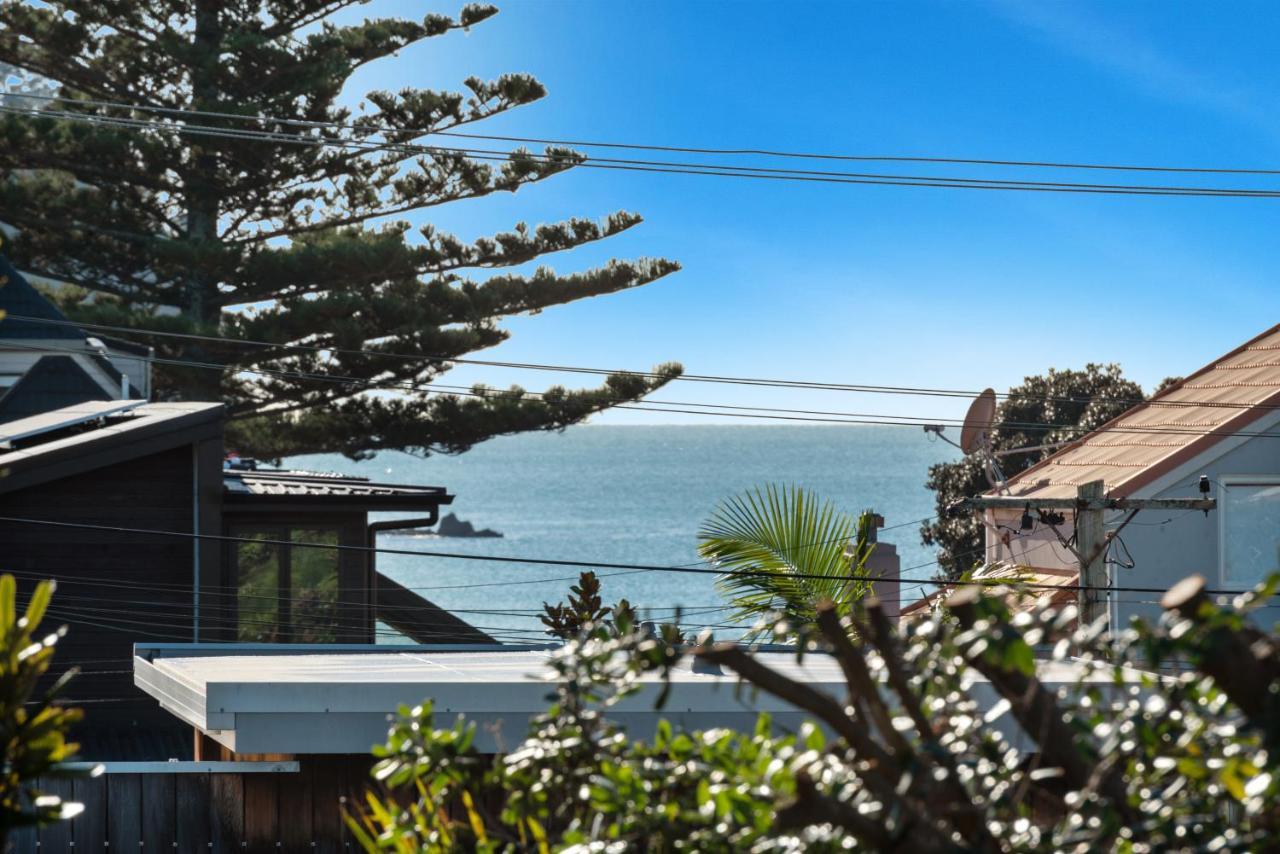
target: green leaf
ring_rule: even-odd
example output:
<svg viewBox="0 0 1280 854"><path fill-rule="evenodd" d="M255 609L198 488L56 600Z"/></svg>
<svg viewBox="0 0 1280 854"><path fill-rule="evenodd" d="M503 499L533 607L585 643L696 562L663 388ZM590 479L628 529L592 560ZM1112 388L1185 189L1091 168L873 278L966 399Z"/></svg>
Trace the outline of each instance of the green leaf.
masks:
<svg viewBox="0 0 1280 854"><path fill-rule="evenodd" d="M733 619L747 623L779 611L797 628L813 621L817 603L831 600L843 614L870 589L869 580L850 580L850 576L866 576L863 566L871 550L871 518L868 513L858 520L836 510L834 505L801 488L770 485L728 499L720 505L699 531L699 554L723 571L716 584L736 609ZM763 632L755 631L750 636L759 637ZM852 546L852 558L845 553Z"/></svg>

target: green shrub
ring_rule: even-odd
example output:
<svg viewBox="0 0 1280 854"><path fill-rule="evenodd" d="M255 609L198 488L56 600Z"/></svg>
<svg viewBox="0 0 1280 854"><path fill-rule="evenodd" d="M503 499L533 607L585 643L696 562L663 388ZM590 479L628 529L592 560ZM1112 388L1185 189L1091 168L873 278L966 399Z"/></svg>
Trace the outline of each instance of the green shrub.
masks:
<svg viewBox="0 0 1280 854"><path fill-rule="evenodd" d="M0 576L0 749L4 749L0 772L0 850L5 850L9 834L15 829L66 820L82 812L82 805L39 791L35 784L38 777L82 775L57 767L73 758L77 745L66 741L66 730L81 717L81 711L56 705L55 700L75 671L69 669L47 690L38 692L38 684L52 665L57 640L64 634L64 628L39 637L37 631L56 587L51 580L36 585L23 616L18 617L15 579L10 575Z"/></svg>
<svg viewBox="0 0 1280 854"><path fill-rule="evenodd" d="M609 628L590 626L552 658L556 689L549 711L532 722L526 739L508 754L490 758L474 750L472 722L436 729L430 703L403 711L378 754L375 776L383 785L347 821L367 851L876 851L1075 851L1260 850L1280 833L1280 660L1277 637L1252 628L1247 613L1271 597L1276 583L1228 606L1211 602L1192 578L1165 596L1166 614L1157 626L1139 624L1111 639L1094 626L1075 631L1075 609L1043 607L1013 616L1001 592L969 587L951 598L943 612L900 634L874 600L843 617L831 604L818 608L816 624L801 634L798 656L820 652L836 657L849 684L847 697L830 696L768 667L741 646L721 644L684 648L673 630L645 634L624 617ZM749 687L776 694L814 717L798 734L775 734L764 716L753 733L713 730L683 734L662 723L652 739L628 739L608 722L609 706L634 691L646 673L665 677L688 654L735 671ZM1079 663L1080 681L1059 694L1040 681L1036 648ZM1015 750L994 723L1006 713L1036 749ZM998 696L995 706L974 699L980 680Z"/></svg>

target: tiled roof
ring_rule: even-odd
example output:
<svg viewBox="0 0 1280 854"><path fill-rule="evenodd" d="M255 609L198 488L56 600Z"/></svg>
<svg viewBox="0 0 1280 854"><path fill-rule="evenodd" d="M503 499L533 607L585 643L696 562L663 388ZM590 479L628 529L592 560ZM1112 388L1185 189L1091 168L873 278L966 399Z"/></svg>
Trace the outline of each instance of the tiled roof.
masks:
<svg viewBox="0 0 1280 854"><path fill-rule="evenodd" d="M226 495L252 497L310 497L315 496L353 498L421 498L426 499L447 497L443 487L375 483L363 478L312 472L272 471L268 472L256 471L226 470L223 475Z"/></svg>
<svg viewBox="0 0 1280 854"><path fill-rule="evenodd" d="M1122 497L1178 467L1280 406L1280 324L1199 370L1145 404L1138 405L1085 437L1008 480L1011 494L1018 497L1051 498L1075 497L1078 485L1102 479L1109 495Z"/></svg>
<svg viewBox="0 0 1280 854"><path fill-rule="evenodd" d="M1075 603L1077 597L1074 588L1078 582L1078 572L1074 570L1030 567L1007 563L1000 563L983 567L974 574L974 580L992 581L1006 579L1013 585L1019 583L1036 586L1023 590L1013 590L1006 594L1007 603L1014 614L1031 610L1046 597L1054 607ZM906 620L919 619L928 614L935 604L947 598L953 591L953 587L945 586L907 606L902 609L900 619Z"/></svg>

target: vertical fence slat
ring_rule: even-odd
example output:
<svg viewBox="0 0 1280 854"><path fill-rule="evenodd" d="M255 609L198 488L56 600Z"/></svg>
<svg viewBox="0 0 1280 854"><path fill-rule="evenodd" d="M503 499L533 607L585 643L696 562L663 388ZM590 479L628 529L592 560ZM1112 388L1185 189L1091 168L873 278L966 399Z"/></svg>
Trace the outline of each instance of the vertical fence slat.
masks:
<svg viewBox="0 0 1280 854"><path fill-rule="evenodd" d="M343 805L346 810L355 813L364 808L366 793L374 784L370 773L373 766L372 758L367 756L353 757L347 756L339 760L342 764L344 780ZM362 850L344 823L342 829L342 844L344 852L357 852Z"/></svg>
<svg viewBox="0 0 1280 854"><path fill-rule="evenodd" d="M142 774L142 839L145 852L173 852L176 839L176 815L175 811L176 775L170 774Z"/></svg>
<svg viewBox="0 0 1280 854"><path fill-rule="evenodd" d="M37 854L38 833L34 826L14 829L10 832L6 854ZM41 779L37 781L37 788L45 782Z"/></svg>
<svg viewBox="0 0 1280 854"><path fill-rule="evenodd" d="M209 844L212 840L211 775L206 773L176 774L175 787L175 811L177 852L201 852L210 850Z"/></svg>
<svg viewBox="0 0 1280 854"><path fill-rule="evenodd" d="M6 854L37 854L37 833L34 827L28 827L14 830L10 832Z"/></svg>
<svg viewBox="0 0 1280 854"><path fill-rule="evenodd" d="M111 854L139 851L142 831L141 820L142 811L141 788L141 774L110 774L107 779L108 808L107 837Z"/></svg>
<svg viewBox="0 0 1280 854"><path fill-rule="evenodd" d="M232 773L216 773L210 775L210 788L211 796L209 804L213 850L219 852L225 851L232 852L240 850L240 844L244 837L244 775Z"/></svg>
<svg viewBox="0 0 1280 854"><path fill-rule="evenodd" d="M315 837L313 823L313 801L314 793L312 763L302 762L297 774L271 774L276 778L279 801L279 833L284 854L311 854Z"/></svg>
<svg viewBox="0 0 1280 854"><path fill-rule="evenodd" d="M270 773L243 774L244 786L244 839L247 843L247 852L276 852L279 839L277 775Z"/></svg>
<svg viewBox="0 0 1280 854"><path fill-rule="evenodd" d="M345 793L345 779L341 759L326 757L309 757L306 761L311 767L311 775L313 811L312 825L317 854L344 854L343 844L345 828L342 822L342 812L345 805L341 799Z"/></svg>
<svg viewBox="0 0 1280 854"><path fill-rule="evenodd" d="M37 833L41 851L64 851L71 850L72 830L70 821L58 821L40 828ZM70 778L47 777L41 779L38 784L38 789L45 794L56 795L67 801L73 800L73 786Z"/></svg>
<svg viewBox="0 0 1280 854"><path fill-rule="evenodd" d="M73 799L84 805L84 812L71 822L76 854L105 854L107 835L107 779L105 775L94 777L79 777L73 780Z"/></svg>

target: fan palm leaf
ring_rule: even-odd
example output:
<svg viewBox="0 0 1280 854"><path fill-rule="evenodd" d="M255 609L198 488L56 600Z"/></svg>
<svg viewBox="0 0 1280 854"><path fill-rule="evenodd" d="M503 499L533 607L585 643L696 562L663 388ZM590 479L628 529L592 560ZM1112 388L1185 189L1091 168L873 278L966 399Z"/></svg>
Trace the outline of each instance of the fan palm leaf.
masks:
<svg viewBox="0 0 1280 854"><path fill-rule="evenodd" d="M818 602L832 600L840 614L848 613L854 603L870 591L870 583L865 574L865 562L873 547L871 513L866 513L856 520L814 493L794 486L767 485L731 498L720 504L699 532L699 554L724 572L717 580L717 587L735 609L732 620L752 623L767 615L779 613L796 625L814 621Z"/></svg>

